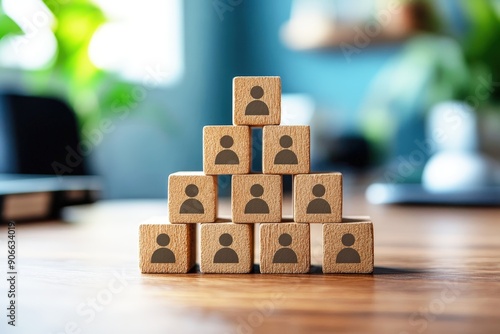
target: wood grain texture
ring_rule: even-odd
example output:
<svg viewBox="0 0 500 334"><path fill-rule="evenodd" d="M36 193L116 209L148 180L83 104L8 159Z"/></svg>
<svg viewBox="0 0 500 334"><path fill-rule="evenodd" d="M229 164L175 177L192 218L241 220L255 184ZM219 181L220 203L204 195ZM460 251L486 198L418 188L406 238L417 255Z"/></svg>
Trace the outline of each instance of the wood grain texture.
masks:
<svg viewBox="0 0 500 334"><path fill-rule="evenodd" d="M233 174L246 174L250 172L251 150L251 138L250 127L246 126L205 126L203 130L203 169L204 173L210 175Z"/></svg>
<svg viewBox="0 0 500 334"><path fill-rule="evenodd" d="M201 245L200 249L201 253L200 270L203 273L250 273L253 267L254 251L254 224L235 224L226 220L219 220L215 223L201 224Z"/></svg>
<svg viewBox="0 0 500 334"><path fill-rule="evenodd" d="M315 173L313 174L300 174L294 176L293 198L294 210L294 221L302 223L337 223L342 221L343 189L341 173Z"/></svg>
<svg viewBox="0 0 500 334"><path fill-rule="evenodd" d="M280 77L267 77L235 77L233 80L233 124L238 125L262 126L265 125L279 125L281 117L281 81ZM269 114L259 114L263 111L267 111ZM254 87L259 87L262 89L253 90Z"/></svg>
<svg viewBox="0 0 500 334"><path fill-rule="evenodd" d="M292 223L284 222L283 223L261 224L260 227L260 272L267 274L272 273L277 274L308 273L310 268L310 228L309 224Z"/></svg>
<svg viewBox="0 0 500 334"><path fill-rule="evenodd" d="M370 219L358 220L354 218L347 217L342 223L327 223L323 224L323 273L372 273L374 265L374 244L373 225Z"/></svg>
<svg viewBox="0 0 500 334"><path fill-rule="evenodd" d="M278 175L251 174L247 175L233 175L232 180L232 195L231 199L232 207L232 220L236 223L248 223L281 222L282 216L282 199L283 195L282 188L282 176Z"/></svg>
<svg viewBox="0 0 500 334"><path fill-rule="evenodd" d="M139 265L142 273L186 273L195 265L196 257L196 226L192 224L172 224L168 223L168 217L155 217L148 220L139 226Z"/></svg>
<svg viewBox="0 0 500 334"><path fill-rule="evenodd" d="M265 126L263 129L263 152L262 160L263 174L306 174L310 172L310 126Z"/></svg>
<svg viewBox="0 0 500 334"><path fill-rule="evenodd" d="M178 172L170 175L168 182L168 198L169 218L171 223L196 223L215 222L217 215L217 177L213 176L205 175L201 172Z"/></svg>
<svg viewBox="0 0 500 334"><path fill-rule="evenodd" d="M363 213L372 217L375 235L375 266L373 275L357 274L321 274L322 252L322 224L311 224L312 274L209 274L141 274L138 265L138 223L151 216L168 214L164 200L116 201L102 201L95 204L65 208L64 214L69 223L58 221L42 221L28 224L18 223L16 229L19 240L19 321L15 329L18 333L65 333L65 326L73 322L84 333L137 333L160 334L171 332L182 334L259 333L422 333L496 333L500 327L499 308L500 278L500 208L407 206L380 206L367 203L364 196L365 184L357 186L344 174L344 215L348 216ZM221 199L221 215L230 215L230 200ZM284 215L292 214L291 199L284 196ZM0 245L7 245L7 230L4 224L0 231ZM98 302L99 312L86 303L89 299L106 301L105 305ZM76 308L83 304L86 315L77 314ZM101 299L109 293L109 285L113 288L112 298ZM257 245L255 250L256 264L260 256ZM89 322L89 313L96 316Z"/></svg>

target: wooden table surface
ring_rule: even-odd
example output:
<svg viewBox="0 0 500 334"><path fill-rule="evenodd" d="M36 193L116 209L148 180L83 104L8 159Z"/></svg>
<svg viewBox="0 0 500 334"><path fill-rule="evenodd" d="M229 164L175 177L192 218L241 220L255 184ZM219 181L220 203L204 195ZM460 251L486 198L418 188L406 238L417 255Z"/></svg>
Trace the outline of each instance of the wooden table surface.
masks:
<svg viewBox="0 0 500 334"><path fill-rule="evenodd" d="M135 201L105 202L67 210L66 218L70 223L48 222L17 225L19 268L17 329L6 326L6 317L2 314L1 333L265 333L334 333L341 332L364 333L500 333L500 208L462 208L399 206L374 206L367 204L360 192L345 196L344 215L370 215L374 223L375 235L375 273L371 275L324 275L318 266L314 266L312 275L267 275L259 274L233 275L188 274L184 275L141 275L138 269L138 223L151 216L166 214L166 201ZM313 225L312 230L312 260L315 265L321 264L321 225ZM1 234L1 259L6 260L6 230L3 226ZM5 280L2 279L2 310L6 304Z"/></svg>

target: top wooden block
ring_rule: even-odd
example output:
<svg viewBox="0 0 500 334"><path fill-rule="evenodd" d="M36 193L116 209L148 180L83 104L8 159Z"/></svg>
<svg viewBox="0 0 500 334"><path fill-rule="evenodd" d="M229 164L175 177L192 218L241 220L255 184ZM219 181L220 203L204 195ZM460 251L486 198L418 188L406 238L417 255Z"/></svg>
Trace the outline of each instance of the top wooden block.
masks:
<svg viewBox="0 0 500 334"><path fill-rule="evenodd" d="M279 125L281 116L281 81L280 77L255 77L250 76L246 77L235 77L233 80L233 124L236 125L262 126L267 125Z"/></svg>

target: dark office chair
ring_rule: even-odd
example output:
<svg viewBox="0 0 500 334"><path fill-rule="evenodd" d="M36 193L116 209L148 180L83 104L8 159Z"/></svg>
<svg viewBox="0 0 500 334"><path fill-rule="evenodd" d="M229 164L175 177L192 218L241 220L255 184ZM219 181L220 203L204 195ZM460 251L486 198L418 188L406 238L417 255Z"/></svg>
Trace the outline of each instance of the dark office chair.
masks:
<svg viewBox="0 0 500 334"><path fill-rule="evenodd" d="M78 152L78 147L80 140L77 121L74 113L68 105L62 101L55 98L29 96L0 92L0 211L3 215L2 205L6 196L35 193L51 193L51 207L49 211L49 218L58 217L60 209L63 205L92 202L96 191L99 187L96 178L89 175L84 156L79 157L80 163L72 163L68 166L67 158L69 151ZM83 193L82 197L75 196L75 191ZM64 173L60 171L62 166L66 166Z"/></svg>

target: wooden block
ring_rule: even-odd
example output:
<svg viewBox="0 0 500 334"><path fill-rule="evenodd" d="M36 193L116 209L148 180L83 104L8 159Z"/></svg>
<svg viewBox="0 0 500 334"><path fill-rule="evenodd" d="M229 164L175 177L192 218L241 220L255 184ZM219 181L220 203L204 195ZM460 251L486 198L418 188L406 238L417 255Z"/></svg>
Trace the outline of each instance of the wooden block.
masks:
<svg viewBox="0 0 500 334"><path fill-rule="evenodd" d="M205 126L203 132L203 169L205 174L213 175L228 174L247 174L250 172L251 150L251 131L249 126Z"/></svg>
<svg viewBox="0 0 500 334"><path fill-rule="evenodd" d="M171 223L196 223L215 222L217 214L217 177L205 175L200 172L179 172L169 175L168 198L169 217Z"/></svg>
<svg viewBox="0 0 500 334"><path fill-rule="evenodd" d="M201 224L201 260L200 269L202 273L250 273L253 267L254 247L253 237L254 233L253 224L235 224L227 220L219 220L215 223L211 224Z"/></svg>
<svg viewBox="0 0 500 334"><path fill-rule="evenodd" d="M280 77L235 77L233 80L233 124L238 125L262 126L265 125L279 125L281 116L281 81Z"/></svg>
<svg viewBox="0 0 500 334"><path fill-rule="evenodd" d="M260 224L260 273L305 273L309 272L310 264L310 228L309 224L293 223L282 222L284 223Z"/></svg>
<svg viewBox="0 0 500 334"><path fill-rule="evenodd" d="M263 129L263 174L305 174L310 172L310 126L265 126Z"/></svg>
<svg viewBox="0 0 500 334"><path fill-rule="evenodd" d="M366 219L356 219L344 218L343 223L331 224L323 224L323 273L372 273L374 264L374 246L373 225L368 216Z"/></svg>
<svg viewBox="0 0 500 334"><path fill-rule="evenodd" d="M342 173L316 173L314 174L302 174L294 176L294 221L304 223L338 223L342 221L342 208L343 198L342 177Z"/></svg>
<svg viewBox="0 0 500 334"><path fill-rule="evenodd" d="M232 220L236 223L264 223L281 222L282 214L282 175L250 174L248 175L234 175L232 178Z"/></svg>
<svg viewBox="0 0 500 334"><path fill-rule="evenodd" d="M140 269L142 273L187 273L195 265L196 255L196 225L192 224L174 224L168 223L168 217L154 217L141 224L139 230Z"/></svg>

